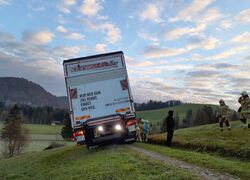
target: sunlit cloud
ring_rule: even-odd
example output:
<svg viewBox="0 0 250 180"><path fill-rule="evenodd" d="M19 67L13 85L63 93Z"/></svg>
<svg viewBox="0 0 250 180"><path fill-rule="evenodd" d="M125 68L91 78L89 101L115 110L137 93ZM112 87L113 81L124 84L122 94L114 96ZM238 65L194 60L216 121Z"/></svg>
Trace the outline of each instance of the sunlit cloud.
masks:
<svg viewBox="0 0 250 180"><path fill-rule="evenodd" d="M241 11L236 17L236 21L242 23L250 23L250 17L249 19L250 15L250 9L248 9Z"/></svg>
<svg viewBox="0 0 250 180"><path fill-rule="evenodd" d="M83 22L87 27L91 29L100 32L98 31L103 31L103 30L105 31L107 36L106 39L107 43L112 44L113 44L121 40L121 38L122 38L120 29L113 24L109 22L96 23L85 19L84 21L83 19Z"/></svg>
<svg viewBox="0 0 250 180"><path fill-rule="evenodd" d="M95 47L95 51L98 53L102 53L107 52L107 48L106 50L107 45L105 44L97 44Z"/></svg>
<svg viewBox="0 0 250 180"><path fill-rule="evenodd" d="M193 2L186 7L184 8L178 13L176 17L170 19L170 22L181 21L179 20L186 21L192 21L198 17L207 7L215 1L216 0L202 0L204 1L197 0L193 0Z"/></svg>
<svg viewBox="0 0 250 180"><path fill-rule="evenodd" d="M138 34L138 36L142 39L146 41L148 41L152 42L153 45L159 45L159 41L158 38L154 37L154 36L147 33L143 31L139 31Z"/></svg>
<svg viewBox="0 0 250 180"><path fill-rule="evenodd" d="M227 58L237 54L239 54L247 50L248 49L250 49L246 46L239 46L241 47L232 48L221 53L219 53L205 58L208 59L215 60L219 60Z"/></svg>
<svg viewBox="0 0 250 180"><path fill-rule="evenodd" d="M63 12L65 14L70 14L71 12L69 8L74 5L76 4L76 0L61 0L59 3L58 7L59 11Z"/></svg>
<svg viewBox="0 0 250 180"><path fill-rule="evenodd" d="M64 28L64 27L60 25L61 26L57 26L56 31L60 33L67 33L68 31L68 30Z"/></svg>
<svg viewBox="0 0 250 180"><path fill-rule="evenodd" d="M232 39L232 42L239 43L248 43L250 38L250 32L244 32L243 34L239 35L238 35Z"/></svg>
<svg viewBox="0 0 250 180"><path fill-rule="evenodd" d="M84 0L82 4L79 9L79 11L83 14L87 16L96 16L101 9L103 9L102 4L101 6L101 1L99 0Z"/></svg>
<svg viewBox="0 0 250 180"><path fill-rule="evenodd" d="M70 33L65 36L67 39L76 40L82 40L86 37L85 36L79 33L73 32L71 33Z"/></svg>
<svg viewBox="0 0 250 180"><path fill-rule="evenodd" d="M145 20L146 20L150 21L154 23L158 23L162 21L160 17L162 9L156 4L147 4L145 9L141 12L139 16L140 16L140 19L144 21Z"/></svg>
<svg viewBox="0 0 250 180"><path fill-rule="evenodd" d="M55 35L51 32L47 30L43 31L35 32L24 32L23 35L23 40L24 40L32 44L41 45L46 44L52 41L52 40Z"/></svg>

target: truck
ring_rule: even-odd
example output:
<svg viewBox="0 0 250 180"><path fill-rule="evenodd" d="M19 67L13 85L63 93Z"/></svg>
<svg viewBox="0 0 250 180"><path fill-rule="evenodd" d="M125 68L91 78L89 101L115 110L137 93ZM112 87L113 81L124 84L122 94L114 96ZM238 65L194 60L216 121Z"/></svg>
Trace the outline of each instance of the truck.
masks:
<svg viewBox="0 0 250 180"><path fill-rule="evenodd" d="M74 136L78 144L86 144L88 148L94 146L105 144L108 142L135 142L136 135L136 131L135 127L136 121L135 109L127 72L124 55L122 51L108 53L66 60L63 61L65 80L69 105L69 112Z"/></svg>

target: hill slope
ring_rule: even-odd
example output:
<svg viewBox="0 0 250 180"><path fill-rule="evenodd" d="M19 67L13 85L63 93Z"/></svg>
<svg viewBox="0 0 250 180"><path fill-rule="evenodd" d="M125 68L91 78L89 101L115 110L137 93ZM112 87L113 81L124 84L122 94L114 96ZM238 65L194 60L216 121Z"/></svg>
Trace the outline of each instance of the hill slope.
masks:
<svg viewBox="0 0 250 180"><path fill-rule="evenodd" d="M225 127L223 132L220 131L218 124L213 124L194 127L176 130L174 134L173 141L174 146L177 147L205 152L210 152L217 153L224 156L237 157L241 159L250 160L250 138L249 140L250 133L250 129L243 129L243 125L240 121L231 122L232 130L228 131ZM166 140L166 132L161 134L157 134L149 136L149 142L157 144L165 144Z"/></svg>
<svg viewBox="0 0 250 180"><path fill-rule="evenodd" d="M69 146L67 147L45 151L39 153L23 155L8 159L4 159L0 161L0 175L1 179L75 179L174 179L196 179L195 176L184 171L171 167L166 166L160 163L145 157L123 146L112 146L88 150L81 147Z"/></svg>
<svg viewBox="0 0 250 180"><path fill-rule="evenodd" d="M176 114L176 111L179 115L180 120L182 120L186 115L186 113L189 109L193 111L194 116L198 109L204 107L205 105L207 106L211 106L213 110L217 109L218 106L214 105L198 104L181 104L181 105L165 108L155 110L141 111L136 112L137 116L148 120L154 124L159 124L167 115L169 110L173 110Z"/></svg>
<svg viewBox="0 0 250 180"><path fill-rule="evenodd" d="M29 105L34 106L48 106L59 107L63 108L67 107L67 101L66 97L57 97L48 92L39 85L37 84L22 78L8 77L1 77L0 80L0 85L1 83L0 90L0 101L10 103L16 103Z"/></svg>

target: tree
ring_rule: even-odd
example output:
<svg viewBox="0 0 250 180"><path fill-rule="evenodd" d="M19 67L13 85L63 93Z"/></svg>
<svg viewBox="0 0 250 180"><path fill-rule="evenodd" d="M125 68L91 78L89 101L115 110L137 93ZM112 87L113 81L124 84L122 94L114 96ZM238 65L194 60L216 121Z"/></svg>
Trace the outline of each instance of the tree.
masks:
<svg viewBox="0 0 250 180"><path fill-rule="evenodd" d="M179 122L180 120L178 112L176 112L174 116L175 124L175 129L179 129Z"/></svg>
<svg viewBox="0 0 250 180"><path fill-rule="evenodd" d="M15 155L15 154L19 154L28 143L29 141L29 132L27 128L25 127L24 126L24 120L17 105L15 105L10 111L7 115L6 119L5 120L3 129L1 135L2 140L5 142L6 147L5 152L8 157L11 157Z"/></svg>
<svg viewBox="0 0 250 180"><path fill-rule="evenodd" d="M62 139L69 140L72 138L73 129L72 131L71 121L69 117L69 114L67 113L65 113L64 122L64 127L63 125L61 132L61 136L64 138Z"/></svg>
<svg viewBox="0 0 250 180"><path fill-rule="evenodd" d="M212 107L210 106L205 105L203 108L203 112L204 110L208 116L209 120L209 123L215 123L214 115Z"/></svg>
<svg viewBox="0 0 250 180"><path fill-rule="evenodd" d="M184 119L183 120L183 126L186 127L190 127L192 122L193 122L193 114L192 109L189 109L186 113L186 115Z"/></svg>
<svg viewBox="0 0 250 180"><path fill-rule="evenodd" d="M194 123L195 127L197 125L199 125L209 124L209 117L206 112L202 109L199 108L196 113L196 115Z"/></svg>

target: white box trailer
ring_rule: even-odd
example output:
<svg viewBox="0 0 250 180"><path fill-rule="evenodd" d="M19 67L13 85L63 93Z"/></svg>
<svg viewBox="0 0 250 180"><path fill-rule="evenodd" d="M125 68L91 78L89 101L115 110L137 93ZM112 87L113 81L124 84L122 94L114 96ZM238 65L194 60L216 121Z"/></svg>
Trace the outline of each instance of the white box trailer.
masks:
<svg viewBox="0 0 250 180"><path fill-rule="evenodd" d="M87 145L87 147L97 145L109 141L135 141L135 123L136 123L134 106L130 88L128 78L123 52L119 51L105 54L66 60L63 62L66 86L70 109L69 109L72 127L78 143L85 141Z"/></svg>

